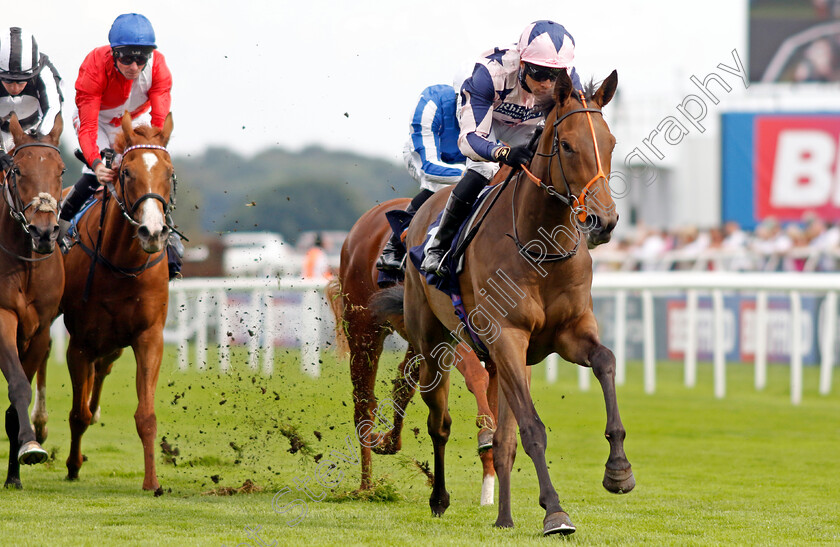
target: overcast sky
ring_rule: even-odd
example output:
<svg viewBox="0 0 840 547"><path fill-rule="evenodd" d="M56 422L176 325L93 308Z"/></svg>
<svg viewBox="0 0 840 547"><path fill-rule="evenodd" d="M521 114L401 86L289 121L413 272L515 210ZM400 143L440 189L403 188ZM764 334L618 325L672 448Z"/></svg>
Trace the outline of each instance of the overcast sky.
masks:
<svg viewBox="0 0 840 547"><path fill-rule="evenodd" d="M703 2L604 0L598 2L564 1L463 1L337 0L206 1L146 0L142 2L42 0L38 2L3 2L2 25L21 26L34 33L43 51L49 55L65 80L65 94L71 104L79 65L91 48L106 44L111 21L121 13L137 11L149 17L155 29L158 45L173 73L173 112L175 127L170 147L176 153L200 152L209 145L228 147L248 155L276 145L295 150L314 143L335 150L351 150L399 162L411 111L422 88L435 83L450 83L459 67L472 64L483 50L514 43L526 25L537 19L552 19L566 26L576 40L576 65L583 78L603 79L612 69L619 69L619 89L629 97L649 93L663 93L663 115L671 112L692 73L702 77L720 62L731 61L731 50L737 48L746 62L746 0L711 0ZM73 147L77 142L68 123L64 136Z"/></svg>

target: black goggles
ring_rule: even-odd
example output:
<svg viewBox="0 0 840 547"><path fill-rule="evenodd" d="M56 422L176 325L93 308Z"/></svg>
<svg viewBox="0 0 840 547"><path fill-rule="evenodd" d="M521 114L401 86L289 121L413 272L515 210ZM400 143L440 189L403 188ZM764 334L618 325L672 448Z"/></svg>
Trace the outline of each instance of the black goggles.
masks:
<svg viewBox="0 0 840 547"><path fill-rule="evenodd" d="M525 74L529 76L535 81L540 82L547 80L556 80L563 68L553 68L536 65L525 62L524 69L525 67Z"/></svg>
<svg viewBox="0 0 840 547"><path fill-rule="evenodd" d="M139 66L143 66L148 62L149 56L142 54L127 54L125 55L119 55L117 58L118 62L127 66L135 63Z"/></svg>
<svg viewBox="0 0 840 547"><path fill-rule="evenodd" d="M12 84L27 83L27 81L32 77L20 78L14 78L4 77L0 76L0 82L8 84Z"/></svg>

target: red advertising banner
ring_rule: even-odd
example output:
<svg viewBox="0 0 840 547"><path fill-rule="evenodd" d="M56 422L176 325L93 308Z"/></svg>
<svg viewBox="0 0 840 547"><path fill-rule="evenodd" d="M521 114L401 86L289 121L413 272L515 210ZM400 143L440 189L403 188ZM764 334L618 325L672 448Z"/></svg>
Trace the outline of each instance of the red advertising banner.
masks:
<svg viewBox="0 0 840 547"><path fill-rule="evenodd" d="M756 213L758 220L771 216L784 221L800 221L804 212L813 211L828 220L840 220L840 132L840 114L804 114L802 115L768 116L756 115L755 120L755 148L754 153Z"/></svg>

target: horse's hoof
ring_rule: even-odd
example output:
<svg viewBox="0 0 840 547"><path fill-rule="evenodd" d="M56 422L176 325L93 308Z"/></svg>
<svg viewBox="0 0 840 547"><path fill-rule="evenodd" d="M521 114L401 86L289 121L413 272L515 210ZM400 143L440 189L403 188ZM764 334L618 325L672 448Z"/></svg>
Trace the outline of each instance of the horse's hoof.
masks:
<svg viewBox="0 0 840 547"><path fill-rule="evenodd" d="M14 489L19 490L23 488L20 478L14 478L10 479L7 479L4 485L5 489Z"/></svg>
<svg viewBox="0 0 840 547"><path fill-rule="evenodd" d="M79 478L78 474L72 475L68 473L69 474L65 476L65 480L67 481L74 482L79 480Z"/></svg>
<svg viewBox="0 0 840 547"><path fill-rule="evenodd" d="M479 453L485 450L492 448L493 439L494 431L490 429L484 429L479 432L478 439L478 449Z"/></svg>
<svg viewBox="0 0 840 547"><path fill-rule="evenodd" d="M37 441L29 441L21 447L18 453L18 460L19 464L28 465L40 464L46 462L49 457L48 453L43 449Z"/></svg>
<svg viewBox="0 0 840 547"><path fill-rule="evenodd" d="M392 455L397 453L401 448L401 439L399 435L395 436L392 430L384 434L370 434L371 448L374 453L382 455Z"/></svg>
<svg viewBox="0 0 840 547"><path fill-rule="evenodd" d="M606 467L603 482L605 489L612 493L621 494L630 492L635 486L635 479L632 471L632 467L628 466L626 469L618 470L613 470Z"/></svg>
<svg viewBox="0 0 840 547"><path fill-rule="evenodd" d="M164 493L163 487L159 486L158 487L154 492L154 497L159 497L163 495Z"/></svg>
<svg viewBox="0 0 840 547"><path fill-rule="evenodd" d="M543 535L546 536L555 534L568 535L573 533L577 530L572 523L568 514L563 511L559 511L546 516L544 519L544 524Z"/></svg>
<svg viewBox="0 0 840 547"><path fill-rule="evenodd" d="M432 512L433 516L438 517L443 515L450 504L450 499L448 492L444 492L444 495L437 499L434 495L430 498L430 505Z"/></svg>
<svg viewBox="0 0 840 547"><path fill-rule="evenodd" d="M514 523L511 517L503 517L499 516L494 524L495 528L514 528Z"/></svg>

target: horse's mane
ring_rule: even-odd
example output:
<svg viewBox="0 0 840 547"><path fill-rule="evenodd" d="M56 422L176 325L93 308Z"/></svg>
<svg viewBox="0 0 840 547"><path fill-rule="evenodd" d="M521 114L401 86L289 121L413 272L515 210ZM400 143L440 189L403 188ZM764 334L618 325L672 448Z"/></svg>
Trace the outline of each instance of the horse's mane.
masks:
<svg viewBox="0 0 840 547"><path fill-rule="evenodd" d="M148 141L152 141L161 136L163 129L152 126L146 125L142 125L133 128L134 134ZM115 142L115 151L121 153L126 147L126 141L125 134L121 132L117 136Z"/></svg>
<svg viewBox="0 0 840 547"><path fill-rule="evenodd" d="M594 78L590 78L589 82L583 83L583 91L585 100L591 101L597 89ZM553 109L556 103L552 94L544 103L541 103L535 106L546 115L552 109ZM570 95L582 105L580 95L576 92L574 92Z"/></svg>

